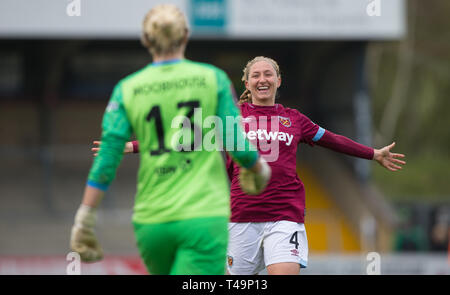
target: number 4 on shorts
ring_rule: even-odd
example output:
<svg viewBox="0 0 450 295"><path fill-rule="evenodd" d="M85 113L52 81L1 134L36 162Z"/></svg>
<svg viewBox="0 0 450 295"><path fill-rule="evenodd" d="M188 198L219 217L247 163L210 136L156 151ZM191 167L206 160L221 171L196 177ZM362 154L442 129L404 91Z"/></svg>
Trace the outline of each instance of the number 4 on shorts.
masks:
<svg viewBox="0 0 450 295"><path fill-rule="evenodd" d="M296 249L298 249L299 244L298 241L298 232L296 231L291 237L289 242L292 244L294 244Z"/></svg>

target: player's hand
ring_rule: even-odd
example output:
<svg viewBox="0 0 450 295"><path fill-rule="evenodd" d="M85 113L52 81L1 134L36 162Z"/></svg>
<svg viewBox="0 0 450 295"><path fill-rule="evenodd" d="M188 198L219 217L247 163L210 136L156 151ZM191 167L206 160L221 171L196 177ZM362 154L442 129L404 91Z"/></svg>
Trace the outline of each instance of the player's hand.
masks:
<svg viewBox="0 0 450 295"><path fill-rule="evenodd" d="M239 179L241 188L246 194L251 195L256 195L261 193L266 187L270 179L271 175L271 168L264 159L260 157L255 165L251 169L247 169L242 167L240 169Z"/></svg>
<svg viewBox="0 0 450 295"><path fill-rule="evenodd" d="M101 141L93 141L93 143L95 147L91 148L91 151L94 152L94 157L97 156L99 151L100 151L100 147ZM126 142L124 149L124 154L133 153L133 146L132 142Z"/></svg>
<svg viewBox="0 0 450 295"><path fill-rule="evenodd" d="M380 165L391 171L395 171L403 169L401 165L405 165L406 163L405 161L397 159L400 158L404 158L405 156L404 154L394 153L391 152L391 149L395 146L395 142L394 141L391 145L383 147L384 148L378 149L374 149L374 157L373 159L377 161Z"/></svg>
<svg viewBox="0 0 450 295"><path fill-rule="evenodd" d="M94 228L96 221L96 209L86 205L82 204L79 208L76 214L75 219L74 225L72 227L70 244L71 250L76 252L80 254L80 257L83 262L93 262L101 260L103 257L103 251L99 244L97 239L95 235Z"/></svg>

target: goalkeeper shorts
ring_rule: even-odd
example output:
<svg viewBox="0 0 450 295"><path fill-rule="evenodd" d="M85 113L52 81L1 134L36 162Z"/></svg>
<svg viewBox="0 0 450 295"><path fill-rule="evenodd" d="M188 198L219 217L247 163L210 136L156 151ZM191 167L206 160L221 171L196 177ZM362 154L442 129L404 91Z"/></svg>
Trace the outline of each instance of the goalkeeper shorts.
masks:
<svg viewBox="0 0 450 295"><path fill-rule="evenodd" d="M221 275L225 274L225 269L226 253L228 241L228 234L227 225L229 220L228 217L209 217L207 218L198 218L155 224L141 224L133 223L138 248L141 256L150 274L159 274L163 275L170 274L197 275Z"/></svg>

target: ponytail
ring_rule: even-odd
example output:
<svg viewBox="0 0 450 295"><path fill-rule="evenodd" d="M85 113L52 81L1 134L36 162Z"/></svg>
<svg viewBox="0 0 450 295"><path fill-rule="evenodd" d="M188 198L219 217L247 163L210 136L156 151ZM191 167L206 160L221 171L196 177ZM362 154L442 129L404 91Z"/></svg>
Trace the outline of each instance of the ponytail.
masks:
<svg viewBox="0 0 450 295"><path fill-rule="evenodd" d="M251 96L251 92L247 89L245 89L245 90L241 95L239 100L238 103L240 105L247 102L247 103L251 103L252 101Z"/></svg>

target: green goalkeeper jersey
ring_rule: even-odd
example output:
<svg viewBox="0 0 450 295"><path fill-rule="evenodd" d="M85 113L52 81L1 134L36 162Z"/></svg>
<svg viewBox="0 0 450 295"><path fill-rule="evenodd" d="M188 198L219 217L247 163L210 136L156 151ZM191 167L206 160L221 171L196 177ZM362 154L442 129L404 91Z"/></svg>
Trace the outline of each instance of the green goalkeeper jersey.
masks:
<svg viewBox="0 0 450 295"><path fill-rule="evenodd" d="M224 216L228 217L230 213L228 180L220 148L222 141L226 147L232 138L229 153L238 163L245 167L251 167L257 160L257 153L242 136L239 124L234 124L232 128L226 122L227 117L237 117L240 113L235 104L233 87L226 74L221 70L213 66L183 59L151 64L121 80L116 86L105 112L102 125L101 149L93 164L88 177L88 184L106 191L114 176L123 155L124 146L133 132L139 142L140 164L138 175L137 193L134 206L133 223L157 223L201 217ZM236 147L243 142L244 148ZM217 122L218 117L223 124Z"/></svg>

